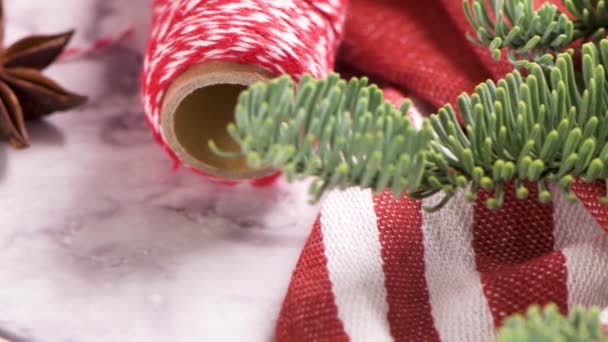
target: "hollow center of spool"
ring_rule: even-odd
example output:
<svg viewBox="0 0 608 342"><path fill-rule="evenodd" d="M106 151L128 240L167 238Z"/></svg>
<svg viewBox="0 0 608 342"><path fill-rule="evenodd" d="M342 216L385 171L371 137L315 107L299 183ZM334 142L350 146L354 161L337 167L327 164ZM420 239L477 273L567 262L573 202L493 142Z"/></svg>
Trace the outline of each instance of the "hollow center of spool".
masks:
<svg viewBox="0 0 608 342"><path fill-rule="evenodd" d="M209 140L213 140L221 150L229 152L238 152L240 149L238 145L227 133L226 128L234 119L234 109L240 92L247 87L236 84L215 84L197 89L185 97L176 109L174 117L174 129L175 135L181 146L190 156L212 168L218 169L219 173L226 171L233 173L247 173L253 171L247 164L245 158L224 158L213 153L208 146Z"/></svg>

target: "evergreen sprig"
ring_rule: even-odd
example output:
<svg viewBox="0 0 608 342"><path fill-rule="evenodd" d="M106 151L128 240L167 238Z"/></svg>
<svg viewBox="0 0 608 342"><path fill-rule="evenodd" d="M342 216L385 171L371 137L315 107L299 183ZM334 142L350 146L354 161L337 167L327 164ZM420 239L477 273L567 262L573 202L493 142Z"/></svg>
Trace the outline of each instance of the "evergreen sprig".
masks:
<svg viewBox="0 0 608 342"><path fill-rule="evenodd" d="M579 32L575 30L575 25L564 13L560 13L555 5L548 3L543 4L538 10L534 9L533 0L463 0L463 7L467 20L477 33L476 38L467 33L468 38L479 44L489 46L494 59L498 60L503 49L507 49L507 56L511 62L518 64L531 60L541 64L550 64L553 60L553 53L562 52L564 48L578 36Z"/></svg>
<svg viewBox="0 0 608 342"><path fill-rule="evenodd" d="M608 336L602 335L599 317L599 308L595 307L590 308L574 307L567 316L563 316L555 304L551 304L543 308L536 305L530 307L525 315L517 314L507 319L498 333L498 340L501 342L540 342L544 341L583 342L608 342Z"/></svg>
<svg viewBox="0 0 608 342"><path fill-rule="evenodd" d="M442 191L446 195L437 208L442 206L461 188L467 188L466 199L474 201L480 188L494 193L485 203L492 209L502 206L506 186L514 186L518 198L526 198L530 192L525 183L535 184L540 202L550 202L549 182L555 183L572 201L576 198L570 189L576 177L588 182L608 179L608 102L605 64L608 65L608 40L602 40L599 50L592 42L583 46L581 76L577 78L571 54L560 54L549 69L532 62L525 77L517 69L497 82L488 81L479 85L473 94L462 94L458 99L458 108L463 120L462 124L449 104L423 122L422 128L417 132L407 118L408 102L399 110L383 99L381 90L362 79L340 80L336 74L319 81L305 75L296 89L290 78L282 77L267 84L258 83L241 94L236 109L236 122L228 128L231 136L240 144L252 167L267 165L283 169L289 179L313 176L317 178L311 190L312 200L317 200L326 190L356 185L380 191L388 188L398 197L405 191L413 198L425 198ZM210 148L221 154L212 142ZM608 204L608 196L601 199Z"/></svg>
<svg viewBox="0 0 608 342"><path fill-rule="evenodd" d="M606 32L605 28L608 27L608 10L606 6L605 0L565 0L563 2L569 11L574 17L574 25L576 36L584 37L586 39L598 40L605 37Z"/></svg>
<svg viewBox="0 0 608 342"><path fill-rule="evenodd" d="M333 188L344 188L355 184L365 187L371 187L378 191L389 187L397 197L405 191L412 192L418 187L426 166L426 151L433 134L428 123L418 132L407 116L409 101L398 109L383 98L382 91L375 85L369 85L366 78L353 78L348 83L334 73L326 79L316 80L309 75L303 76L295 93L293 81L285 75L266 84L260 83L254 85L240 95L235 112L235 123L228 127L229 134L239 143L251 167L270 165L282 169L289 180L312 176L318 177L311 187L311 198L316 201L327 190ZM211 141L210 148L217 153L229 157L234 156L220 151Z"/></svg>
<svg viewBox="0 0 608 342"><path fill-rule="evenodd" d="M508 59L517 66L525 65L530 61L534 61L542 65L552 64L552 55L565 51L572 53L572 49L565 50L567 46L577 40L596 42L606 36L605 29L608 25L608 11L605 5L605 0L564 0L563 3L570 13L562 13L554 4L545 3L535 10L533 0L463 0L463 7L467 20L476 32L476 36L467 34L468 38L477 43L489 47L494 58L498 60L505 49Z"/></svg>

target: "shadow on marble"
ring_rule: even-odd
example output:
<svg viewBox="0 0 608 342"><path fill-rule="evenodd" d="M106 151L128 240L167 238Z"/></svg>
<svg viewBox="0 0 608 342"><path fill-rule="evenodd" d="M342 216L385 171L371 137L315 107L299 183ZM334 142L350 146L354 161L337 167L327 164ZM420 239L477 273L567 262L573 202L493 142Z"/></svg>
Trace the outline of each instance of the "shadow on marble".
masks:
<svg viewBox="0 0 608 342"><path fill-rule="evenodd" d="M144 120L144 113L138 110L132 111L128 110L120 110L116 113L112 114L103 120L100 127L100 138L105 145L118 147L132 147L137 144L147 144L155 146L158 145L153 140L150 132ZM158 153L164 153L161 149Z"/></svg>
<svg viewBox="0 0 608 342"><path fill-rule="evenodd" d="M76 268L84 278L90 278L92 269L119 277L127 273L136 273L142 276L152 276L170 271L166 269L173 261L189 259L193 257L212 260L214 255L227 244L255 247L300 246L301 239L271 232L273 218L266 215L277 210L279 202L284 202L284 191L276 187L257 189L241 186L231 188L210 184L194 175L185 175L181 172L169 177L188 180L173 183L159 180L159 184L150 186L161 189L159 193L132 201L107 197L101 201L96 212L83 217L71 220L71 226L60 230L49 231L50 238L71 257L66 262ZM151 165L141 162L140 166L131 170L144 173ZM125 187L124 191L135 194L143 190ZM91 182L95 183L100 175L90 172ZM84 192L82 201L91 201L89 192ZM277 227L287 222L277 221ZM183 189L192 186L190 190Z"/></svg>
<svg viewBox="0 0 608 342"><path fill-rule="evenodd" d="M30 143L33 149L38 145L56 146L60 146L64 144L65 140L64 133L57 127L53 124L49 122L44 119L40 119L27 122L28 133L30 137ZM60 112L53 115L62 115Z"/></svg>
<svg viewBox="0 0 608 342"><path fill-rule="evenodd" d="M120 94L122 96L135 95L139 94L140 79L143 62L142 52L133 50L124 46L114 45L100 52L100 62L105 65L104 81L110 88L111 92Z"/></svg>
<svg viewBox="0 0 608 342"><path fill-rule="evenodd" d="M0 327L0 342L5 342L3 341L10 342L31 342L19 336Z"/></svg>

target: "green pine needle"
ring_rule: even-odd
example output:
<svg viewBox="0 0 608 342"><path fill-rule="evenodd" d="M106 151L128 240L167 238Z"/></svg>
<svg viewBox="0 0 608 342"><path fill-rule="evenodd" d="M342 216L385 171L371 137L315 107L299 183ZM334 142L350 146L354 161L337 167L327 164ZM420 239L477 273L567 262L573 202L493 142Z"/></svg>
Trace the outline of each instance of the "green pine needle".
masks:
<svg viewBox="0 0 608 342"><path fill-rule="evenodd" d="M584 342L608 342L608 336L601 334L601 329L599 317L600 310L596 306L588 309L581 307L576 307L572 309L568 316L563 316L555 304L551 304L541 309L538 305L530 306L525 315L516 314L507 319L498 333L498 340L501 342L539 342L543 341Z"/></svg>
<svg viewBox="0 0 608 342"><path fill-rule="evenodd" d="M461 188L469 188L468 200L475 200L477 188L493 192L486 204L491 208L501 207L506 187L514 187L518 198L527 198L529 191L525 184L536 184L539 202L546 203L552 198L547 186L550 182L563 190L569 199L573 198L571 186L577 177L588 183L608 179L608 87L604 65L608 65L608 39L598 44L586 43L582 49L582 74L575 73L571 54L558 54L553 67L545 68L536 63L529 63L526 77L516 70L497 82L488 81L479 85L473 94L462 94L458 99L458 108L464 123L459 122L453 108L448 104L424 121L421 130L414 129L407 116L408 102L399 110L385 100L377 86L367 84L367 79L352 78L348 83L335 74L319 81L304 75L297 88L286 75L266 84L258 83L242 93L237 103L235 124L229 126L229 133L240 144L252 167L270 166L285 170L288 180L312 176L319 179L311 192L313 201L318 200L326 190L358 186L379 191L390 189L396 197L406 192L413 198L422 199L442 191L446 197L444 204Z"/></svg>

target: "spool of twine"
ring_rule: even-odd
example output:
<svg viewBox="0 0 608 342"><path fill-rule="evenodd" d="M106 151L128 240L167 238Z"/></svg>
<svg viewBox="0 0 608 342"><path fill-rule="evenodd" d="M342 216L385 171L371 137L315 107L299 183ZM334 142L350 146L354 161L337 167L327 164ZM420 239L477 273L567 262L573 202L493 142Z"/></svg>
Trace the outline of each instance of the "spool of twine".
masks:
<svg viewBox="0 0 608 342"><path fill-rule="evenodd" d="M195 0L178 1L156 0L154 4L151 34L144 64L142 93L148 121L155 137L176 162L216 180L232 184L246 179L259 183L272 177L277 173L269 168L255 170L248 167L244 158L227 159L216 156L208 149L208 141L213 139L222 150L238 152L238 146L226 132L226 127L233 119L233 111L239 94L246 86L258 81L265 81L277 75L288 74L297 79L305 72L317 77L323 77L332 70L337 46L343 26L346 0L305 1L301 0L209 0L205 1Z"/></svg>

